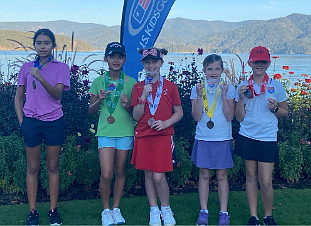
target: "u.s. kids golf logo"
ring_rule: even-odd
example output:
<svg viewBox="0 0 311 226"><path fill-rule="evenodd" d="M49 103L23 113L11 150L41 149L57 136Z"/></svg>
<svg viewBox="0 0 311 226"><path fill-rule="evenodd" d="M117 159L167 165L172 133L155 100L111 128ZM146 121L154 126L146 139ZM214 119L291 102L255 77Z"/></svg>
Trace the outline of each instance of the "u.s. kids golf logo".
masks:
<svg viewBox="0 0 311 226"><path fill-rule="evenodd" d="M136 21L140 24L141 24L145 16L149 5L151 0L140 0L136 6L133 14L134 19L136 19Z"/></svg>

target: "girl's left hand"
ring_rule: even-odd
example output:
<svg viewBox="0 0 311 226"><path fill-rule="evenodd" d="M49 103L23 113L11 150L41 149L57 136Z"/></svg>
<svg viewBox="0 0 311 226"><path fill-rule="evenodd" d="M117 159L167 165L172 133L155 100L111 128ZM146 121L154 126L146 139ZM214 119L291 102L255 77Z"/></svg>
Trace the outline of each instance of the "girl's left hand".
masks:
<svg viewBox="0 0 311 226"><path fill-rule="evenodd" d="M169 126L167 122L165 121L160 120L156 120L152 125L151 128L152 128L159 131L164 129L168 127Z"/></svg>
<svg viewBox="0 0 311 226"><path fill-rule="evenodd" d="M121 96L121 105L125 108L129 107L128 106L128 99L124 92L123 92Z"/></svg>
<svg viewBox="0 0 311 226"><path fill-rule="evenodd" d="M221 94L223 97L227 97L228 87L229 89L229 84L227 83L223 83L222 88L221 86L222 91Z"/></svg>
<svg viewBox="0 0 311 226"><path fill-rule="evenodd" d="M42 77L42 76L38 67L32 67L31 69L30 67L30 72L33 77L34 75L34 79L35 77L39 82L40 80Z"/></svg>
<svg viewBox="0 0 311 226"><path fill-rule="evenodd" d="M276 100L272 98L268 98L268 106L270 111L274 111L276 109L277 105L277 101Z"/></svg>

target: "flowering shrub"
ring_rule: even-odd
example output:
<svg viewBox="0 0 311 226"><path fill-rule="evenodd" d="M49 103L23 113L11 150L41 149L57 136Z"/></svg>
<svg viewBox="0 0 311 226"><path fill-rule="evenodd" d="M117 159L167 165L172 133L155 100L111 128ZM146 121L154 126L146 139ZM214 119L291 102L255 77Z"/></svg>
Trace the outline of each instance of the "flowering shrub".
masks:
<svg viewBox="0 0 311 226"><path fill-rule="evenodd" d="M98 158L97 141L95 135L98 115L88 115L89 91L90 81L88 77L91 70L102 75L105 71L90 69L90 64L75 65L71 60L58 56L60 60L70 62L71 74L71 91L64 92L62 101L68 137L61 151L60 160L61 192L73 186L80 185L87 187L99 181L100 169ZM276 166L274 177L280 177L290 182L298 181L302 173L304 177L311 177L311 149L310 140L311 100L310 87L311 77L307 74L303 74L294 83L290 77L296 75L294 71L289 71L290 66L284 66L278 73L275 68L271 76L283 83L288 95L289 109L289 117L279 120L279 131L278 135L280 155L280 164ZM179 64L175 62L169 62L170 67L167 79L176 83L180 93L184 116L174 127L175 131L174 137L177 162L174 172L168 173L169 184L173 186L186 186L189 182L196 183L198 178L198 170L192 163L190 159L195 134L196 124L192 117L190 96L192 87L204 78L204 74L198 70L198 62L203 62L203 49L198 48L198 53L193 53L190 59L182 59ZM1 77L0 86L0 192L25 192L26 157L24 147L14 109L14 101L17 73L12 70L11 76ZM233 60L225 64L225 75L224 80L236 86L242 81L248 78L251 73L244 71L245 63L239 58L241 63L242 71L237 73L234 68ZM130 155L127 164L126 190L131 190L143 187L144 175L142 171L136 170L134 166L130 164ZM228 178L232 183L245 179L245 169L244 162L241 158L235 157L235 168L228 170ZM48 185L45 157L45 148L43 144L40 166L39 181L42 188L47 189ZM239 123L233 120L233 138L238 133ZM274 62L280 57L272 56Z"/></svg>

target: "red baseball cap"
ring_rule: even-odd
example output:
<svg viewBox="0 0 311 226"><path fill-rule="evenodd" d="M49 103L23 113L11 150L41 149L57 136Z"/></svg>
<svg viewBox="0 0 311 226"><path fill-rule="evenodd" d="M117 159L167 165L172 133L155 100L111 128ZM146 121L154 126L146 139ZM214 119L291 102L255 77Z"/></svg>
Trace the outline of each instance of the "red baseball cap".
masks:
<svg viewBox="0 0 311 226"><path fill-rule="evenodd" d="M257 46L252 49L249 56L249 63L252 63L256 61L266 61L271 62L270 58L270 54L268 49L265 47L261 46Z"/></svg>

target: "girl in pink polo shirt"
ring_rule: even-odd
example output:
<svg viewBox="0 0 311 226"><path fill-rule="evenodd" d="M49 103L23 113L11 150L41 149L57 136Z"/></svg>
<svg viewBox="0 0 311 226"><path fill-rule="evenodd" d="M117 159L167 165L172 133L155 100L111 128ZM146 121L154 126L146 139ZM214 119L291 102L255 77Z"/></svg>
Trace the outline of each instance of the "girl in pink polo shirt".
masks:
<svg viewBox="0 0 311 226"><path fill-rule="evenodd" d="M50 203L50 209L48 213L51 225L60 225L62 222L56 207L59 193L60 176L59 175L59 159L61 147L65 139L65 126L61 102L62 92L70 89L70 71L67 64L56 61L52 55L52 51L56 46L54 34L48 29L40 29L34 34L33 43L37 56L34 62L30 62L24 63L20 70L19 74L16 94L15 99L15 108L17 116L24 138L26 148L27 162L27 168L26 181L27 193L30 209L28 216L27 225L38 225L38 221L39 215L36 209L36 204L38 181L38 175L40 163L41 144L44 142L46 146L46 160L49 179ZM23 104L25 94L26 92L26 99L25 104Z"/></svg>

